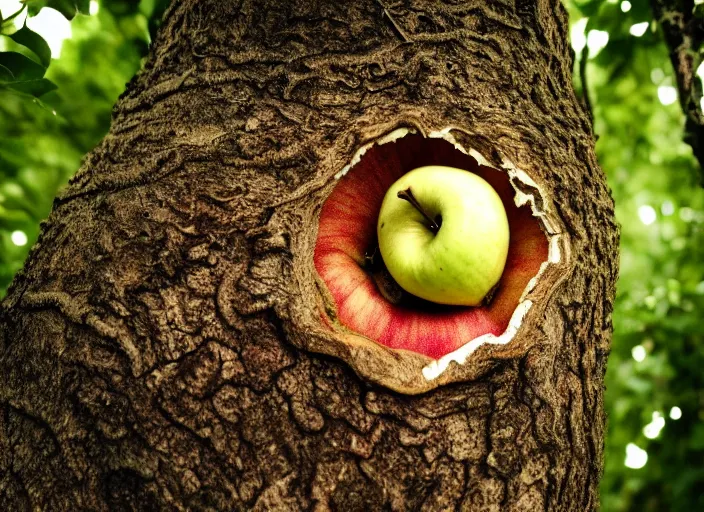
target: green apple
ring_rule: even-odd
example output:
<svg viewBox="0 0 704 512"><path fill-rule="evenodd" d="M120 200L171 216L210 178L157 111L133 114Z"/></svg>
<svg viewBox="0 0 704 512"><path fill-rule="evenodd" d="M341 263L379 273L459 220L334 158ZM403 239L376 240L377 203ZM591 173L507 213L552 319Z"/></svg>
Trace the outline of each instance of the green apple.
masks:
<svg viewBox="0 0 704 512"><path fill-rule="evenodd" d="M492 186L479 176L468 171L444 166L424 166L406 173L389 188L383 200L377 224L379 250L389 272L404 290L423 299L440 304L478 306L500 279L506 262L509 243L509 227L506 212L499 196Z"/></svg>

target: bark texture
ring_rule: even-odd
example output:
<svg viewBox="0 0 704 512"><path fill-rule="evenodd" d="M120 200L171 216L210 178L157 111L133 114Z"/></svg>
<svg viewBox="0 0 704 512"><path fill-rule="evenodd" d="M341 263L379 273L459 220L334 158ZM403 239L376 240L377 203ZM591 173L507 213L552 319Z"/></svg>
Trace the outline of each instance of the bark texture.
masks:
<svg viewBox="0 0 704 512"><path fill-rule="evenodd" d="M60 196L35 248L0 309L0 510L341 510L587 511L597 509L604 436L603 379L609 346L618 238L609 191L595 158L590 123L573 92L565 9L555 0L438 1L184 0L171 6L145 69L133 80L115 108L112 129ZM538 304L541 318L521 345L486 349L476 378L416 396L403 395L359 377L342 361L303 349L316 314L300 298L317 295L312 259L317 214L339 171L363 143L403 125L426 131L460 125L458 140L497 161L504 154L538 181L558 215L569 244L561 283Z"/></svg>

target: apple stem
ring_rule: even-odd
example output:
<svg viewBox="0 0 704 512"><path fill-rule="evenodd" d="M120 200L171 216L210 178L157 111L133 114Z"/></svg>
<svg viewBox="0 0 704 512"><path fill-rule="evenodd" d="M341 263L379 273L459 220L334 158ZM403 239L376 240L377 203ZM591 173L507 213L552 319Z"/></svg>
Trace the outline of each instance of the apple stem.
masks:
<svg viewBox="0 0 704 512"><path fill-rule="evenodd" d="M435 234L439 231L440 225L433 219L428 215L414 196L412 192L410 186L408 189L397 192L397 197L406 200L422 214L428 222L430 230Z"/></svg>

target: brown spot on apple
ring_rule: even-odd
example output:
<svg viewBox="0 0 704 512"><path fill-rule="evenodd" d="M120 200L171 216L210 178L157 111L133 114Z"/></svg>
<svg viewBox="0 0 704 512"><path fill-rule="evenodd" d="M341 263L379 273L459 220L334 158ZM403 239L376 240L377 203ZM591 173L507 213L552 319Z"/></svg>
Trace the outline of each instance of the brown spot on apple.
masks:
<svg viewBox="0 0 704 512"><path fill-rule="evenodd" d="M407 350L437 359L456 350L470 341L486 334L501 335L506 329L524 291L548 257L548 239L528 205L519 207L514 204L514 190L506 173L480 164L472 157L458 150L445 140L424 138L419 135L409 135L394 142L372 146L350 171L341 178L322 207L314 256L314 266L333 297L338 320L348 328L389 348ZM379 286L380 277L369 270L366 250L376 246L376 225L382 201L387 190L399 177L413 169L427 165L440 165L459 168L475 173L487 181L499 194L507 214L510 230L510 242L507 261L501 280L482 305L475 307L438 305L419 300L405 300Z"/></svg>

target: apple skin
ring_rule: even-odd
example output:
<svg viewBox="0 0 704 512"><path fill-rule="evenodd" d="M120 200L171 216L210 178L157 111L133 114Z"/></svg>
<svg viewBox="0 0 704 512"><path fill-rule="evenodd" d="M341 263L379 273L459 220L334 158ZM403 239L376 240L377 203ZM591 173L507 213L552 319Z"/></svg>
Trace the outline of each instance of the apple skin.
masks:
<svg viewBox="0 0 704 512"><path fill-rule="evenodd" d="M440 304L468 306L477 306L498 282L503 272L509 248L509 224L502 200L490 184L475 174L461 169L436 165L417 168L405 174L388 189L383 200L377 223L377 233L380 252L389 272L401 287L417 297ZM436 234L430 228L430 222L407 200L398 197L398 193L409 188L425 213L432 219L441 216L441 225Z"/></svg>

